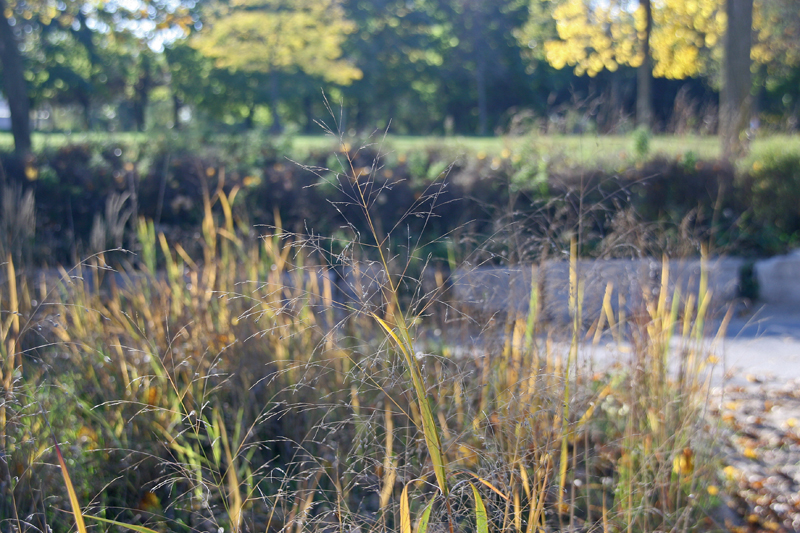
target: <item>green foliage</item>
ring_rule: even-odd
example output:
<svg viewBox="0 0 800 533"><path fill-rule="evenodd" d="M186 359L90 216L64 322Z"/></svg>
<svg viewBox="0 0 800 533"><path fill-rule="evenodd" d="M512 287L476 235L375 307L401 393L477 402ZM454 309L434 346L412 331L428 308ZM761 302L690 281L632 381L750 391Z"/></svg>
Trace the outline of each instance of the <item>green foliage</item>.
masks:
<svg viewBox="0 0 800 533"><path fill-rule="evenodd" d="M512 159L513 173L510 180L513 191L534 190L538 189L539 197L547 197L549 188L549 162L548 157L532 147L528 147Z"/></svg>
<svg viewBox="0 0 800 533"><path fill-rule="evenodd" d="M584 200L606 214L632 208L644 221L661 225L662 231L678 236L681 222L689 216L698 235L715 235L716 244L738 254L779 253L796 243L797 219L792 213L795 192L791 187L796 157L763 148L788 144L785 138L756 145L755 154L736 181L733 168L701 157L702 143L676 157L658 155L664 148L683 151L692 139L677 143L675 138L651 137L650 144L654 158L625 156L634 152L631 138L608 139L602 144L569 138L560 141L540 136L505 144L482 142L438 146L430 140L389 139L376 167L372 168L376 145L371 143L357 151L350 147L357 173L392 188L393 202L382 196L381 223L391 226L434 181L443 180L447 183L431 220L413 218L409 230L445 234L469 221L473 232L491 232L490 217L504 216L499 206L512 206L520 214L534 215L548 201L583 190ZM258 131L229 136L190 129L180 135L170 134L147 140L133 136L119 136L103 141L49 148L38 154L31 169L35 180L26 177L26 169L6 159L2 162L10 180L32 190L38 207L36 221L37 262L54 257L67 262L72 254L100 250L90 246L96 215L110 228L96 238L110 246L135 245L135 219L140 216L153 219L171 232L190 231L202 218L202 187L240 188L240 202L251 224L271 224L276 208L289 229L334 232L343 220L313 206L339 203L347 214L348 194L328 177L313 174L286 160L300 160L352 176L343 153L330 154L324 143L310 144L291 135L268 136ZM597 167L581 161L581 150L602 150L610 159ZM595 218L596 235L608 234L617 223L611 215ZM114 196L124 200L117 215L107 212ZM114 237L113 225L119 224L126 237ZM133 204L132 187L137 191L137 203Z"/></svg>
<svg viewBox="0 0 800 533"><path fill-rule="evenodd" d="M343 108L341 129L368 133L388 127L400 134L503 132L513 115L529 111L545 122L555 115L566 117L567 126L585 131L618 131L633 110L629 94L635 83L632 69L640 62L641 6L616 0L599 4L582 0L507 0L488 2L457 0L300 0L173 1L147 0L138 3L30 0L8 2L8 10L20 24L18 31L29 95L40 127L64 131L148 130L156 122L161 126L200 123L224 129L276 124L278 115L308 133L316 131L315 121L329 115L319 89L323 85L331 103ZM699 108L716 106L715 97L706 87L717 85L721 20L718 0L653 2L655 29L651 39L655 76L694 78L683 83L660 83L657 114L670 129L676 112L672 96L689 86ZM796 127L800 57L796 43L800 21L790 0L755 1L753 58L759 67L754 74L755 84L762 87L763 126L789 132ZM594 101L600 109L588 119L577 110L579 100ZM582 74L614 71L593 79L559 68L569 64ZM716 127L712 122L685 120L708 132Z"/></svg>
<svg viewBox="0 0 800 533"><path fill-rule="evenodd" d="M686 172L692 172L697 166L699 162L699 158L696 152L692 150L688 150L680 159L680 161L683 167Z"/></svg>
<svg viewBox="0 0 800 533"><path fill-rule="evenodd" d="M775 151L766 153L747 162L747 166L741 179L742 192L751 208L752 217L749 222L755 227L764 229L760 238L762 246L768 251L776 251L795 246L800 242L800 186L800 153L792 152Z"/></svg>
<svg viewBox="0 0 800 533"><path fill-rule="evenodd" d="M643 160L647 158L650 152L650 145L651 135L648 127L639 127L633 132L632 137L633 144L632 151L636 159Z"/></svg>
<svg viewBox="0 0 800 533"><path fill-rule="evenodd" d="M416 150L407 155L407 163L408 169L412 177L419 179L422 178L427 178L429 165L430 164L428 151L420 150Z"/></svg>

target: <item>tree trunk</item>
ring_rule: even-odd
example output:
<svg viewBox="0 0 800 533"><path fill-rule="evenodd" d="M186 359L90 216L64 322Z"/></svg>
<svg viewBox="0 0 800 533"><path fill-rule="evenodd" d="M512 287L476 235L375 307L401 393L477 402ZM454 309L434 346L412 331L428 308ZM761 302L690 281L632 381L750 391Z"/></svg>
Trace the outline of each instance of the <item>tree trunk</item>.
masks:
<svg viewBox="0 0 800 533"><path fill-rule="evenodd" d="M280 89L278 73L274 71L270 73L270 109L272 116L272 123L269 132L272 134L277 134L282 133L283 129L278 112L278 102L280 98Z"/></svg>
<svg viewBox="0 0 800 533"><path fill-rule="evenodd" d="M637 125L644 128L651 129L653 120L652 95L652 62L650 46L650 41L653 23L652 18L651 0L640 0L640 5L644 7L646 16L646 21L645 36L643 44L643 60L638 69L637 76L637 102L636 115Z"/></svg>
<svg viewBox="0 0 800 533"><path fill-rule="evenodd" d="M479 51L476 73L479 119L478 134L482 136L487 134L488 126L487 94L486 81L486 66L483 52Z"/></svg>
<svg viewBox="0 0 800 533"><path fill-rule="evenodd" d="M618 129L622 113L621 81L620 79L621 75L618 71L611 74L610 103L610 108L607 112L607 116L606 133L619 133Z"/></svg>
<svg viewBox="0 0 800 533"><path fill-rule="evenodd" d="M84 126L87 131L93 130L94 123L93 119L91 103L91 98L86 90L81 90L77 97L82 109L83 118L84 122Z"/></svg>
<svg viewBox="0 0 800 533"><path fill-rule="evenodd" d="M152 88L153 84L150 61L147 55L143 55L140 67L141 71L137 83L135 84L134 117L137 131L144 132L146 128L146 112L149 101L149 94Z"/></svg>
<svg viewBox="0 0 800 533"><path fill-rule="evenodd" d="M145 81L140 79L135 88L137 94L134 103L134 118L136 130L140 132L144 132L146 128L146 112L149 96Z"/></svg>
<svg viewBox="0 0 800 533"><path fill-rule="evenodd" d="M249 131L254 129L255 123L254 121L255 117L256 105L254 102L251 102L248 107L248 112L245 118L245 129Z"/></svg>
<svg viewBox="0 0 800 533"><path fill-rule="evenodd" d="M16 154L24 157L31 151L30 107L23 67L22 58L13 31L5 14L8 9L5 0L0 0L0 58L3 68L4 88L10 109L12 134L14 139Z"/></svg>
<svg viewBox="0 0 800 533"><path fill-rule="evenodd" d="M173 128L176 130L181 130L180 112L182 108L183 104L182 100L178 95L174 94L172 95L173 105Z"/></svg>
<svg viewBox="0 0 800 533"><path fill-rule="evenodd" d="M314 117L314 103L312 98L309 94L303 97L303 105L305 117L305 122L304 133L308 135L315 133L316 125Z"/></svg>
<svg viewBox="0 0 800 533"><path fill-rule="evenodd" d="M751 43L753 0L727 0L726 9L728 24L724 42L723 83L720 98L720 132L722 144L723 156L728 159L743 156L747 149L747 141L744 135L749 119L751 99L750 95L751 83Z"/></svg>

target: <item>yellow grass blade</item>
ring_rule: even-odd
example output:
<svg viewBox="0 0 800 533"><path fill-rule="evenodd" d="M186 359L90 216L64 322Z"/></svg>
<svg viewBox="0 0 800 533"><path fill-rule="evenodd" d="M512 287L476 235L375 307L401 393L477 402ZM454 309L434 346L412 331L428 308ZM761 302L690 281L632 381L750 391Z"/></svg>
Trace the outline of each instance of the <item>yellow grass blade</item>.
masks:
<svg viewBox="0 0 800 533"><path fill-rule="evenodd" d="M501 491L488 481L482 478L476 474L471 472L464 472L476 478L480 482L486 486L505 500L509 502L509 497Z"/></svg>
<svg viewBox="0 0 800 533"><path fill-rule="evenodd" d="M218 425L227 463L228 494L230 499L228 503L229 509L229 515L232 527L237 531L241 524L243 501L241 496L240 485L236 471L236 467L225 425L221 415L218 410L214 410L216 425Z"/></svg>
<svg viewBox="0 0 800 533"><path fill-rule="evenodd" d="M602 335L606 322L608 322L610 330L614 326L613 321L613 309L612 311L610 301L614 286L612 281L607 283L603 299L602 308L598 321L593 340L593 345L598 345Z"/></svg>
<svg viewBox="0 0 800 533"><path fill-rule="evenodd" d="M550 468L550 455L544 457L544 473L542 477L537 473L534 489L534 497L531 499L526 533L534 533L537 529L539 523L542 516L544 503L546 498L547 483L549 478Z"/></svg>
<svg viewBox="0 0 800 533"><path fill-rule="evenodd" d="M400 511L401 533L412 533L410 511L408 491L408 485L405 485L402 492L400 502Z"/></svg>
<svg viewBox="0 0 800 533"><path fill-rule="evenodd" d="M380 509L385 508L388 503L391 496L396 478L396 469L397 463L393 459L393 421L391 405L387 403L385 414L386 448L386 454L384 460L384 475L383 484L380 495Z"/></svg>
<svg viewBox="0 0 800 533"><path fill-rule="evenodd" d="M236 195L239 190L239 186L235 184L227 197L224 193L219 195L220 204L222 208L225 221L225 229L227 233L232 235L234 232L234 228L232 210L232 205Z"/></svg>
<svg viewBox="0 0 800 533"><path fill-rule="evenodd" d="M384 509L388 504L393 491L397 473L397 461L392 461L388 468L384 470L383 485L381 488L379 504L379 509Z"/></svg>
<svg viewBox="0 0 800 533"><path fill-rule="evenodd" d="M79 533L86 533L87 531L80 508L76 492L72 483L62 454L54 435L53 439L57 456L66 488L68 492L73 514L75 518L76 528Z"/></svg>
<svg viewBox="0 0 800 533"><path fill-rule="evenodd" d="M376 320L390 337L394 340L398 347L405 355L409 355L406 348L392 328L382 319L375 314L371 313L372 318Z"/></svg>
<svg viewBox="0 0 800 533"><path fill-rule="evenodd" d="M519 468L524 490L527 498L531 498L531 492L529 479L526 470L524 466L520 462Z"/></svg>
<svg viewBox="0 0 800 533"><path fill-rule="evenodd" d="M564 387L561 428L561 446L558 487L559 487L557 507L559 513L565 512L566 506L563 499L565 490L568 454L569 416L570 392L570 367L577 358L579 325L580 321L580 308L582 296L582 283L579 283L577 257L578 253L577 240L573 235L570 246L569 271L569 309L573 324L572 340L567 358L564 374Z"/></svg>
<svg viewBox="0 0 800 533"><path fill-rule="evenodd" d="M12 331L14 335L18 334L20 329L19 320L19 307L16 282L16 275L12 257L9 252L7 259L7 274L9 282L9 307Z"/></svg>
<svg viewBox="0 0 800 533"><path fill-rule="evenodd" d="M191 270L196 271L198 270L198 266L192 259L185 250L179 243L175 243L174 247L176 251L190 268Z"/></svg>

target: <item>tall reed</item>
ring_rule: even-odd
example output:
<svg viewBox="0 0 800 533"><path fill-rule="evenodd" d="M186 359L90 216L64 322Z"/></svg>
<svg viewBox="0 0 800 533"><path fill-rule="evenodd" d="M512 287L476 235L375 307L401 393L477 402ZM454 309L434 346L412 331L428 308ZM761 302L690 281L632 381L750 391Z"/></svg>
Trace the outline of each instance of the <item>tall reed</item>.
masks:
<svg viewBox="0 0 800 533"><path fill-rule="evenodd" d="M136 221L136 256L120 251L96 254L69 271L17 273L11 257L5 264L6 282L0 286L3 402L0 406L0 442L4 456L0 530L69 529L76 519L62 512L71 503L98 523L160 530L300 531L459 530L536 532L574 529L614 531L692 530L702 528L703 488L711 479L708 443L698 435L708 359L705 332L711 297L704 268L697 295L673 291L666 259L655 295L646 286L638 296L608 284L599 310L584 309L585 280L576 237L567 250L569 324L562 326L548 316L544 257L533 267L525 305L489 312L457 298L453 268L457 244L450 247L448 260L427 255L425 243L398 237L402 224L382 229L374 220L378 194L391 194L390 183L378 182L379 161L364 170L345 145L341 172L316 171L349 193L372 235L353 234L348 242L287 232L276 213L268 235L256 240L236 202L241 190L226 187L222 168L216 188L204 186L202 231L195 252L157 232L152 221ZM429 216L444 183L438 182L418 201L416 215ZM38 406L47 412L57 444L52 445ZM51 468L60 450L66 483ZM592 358L601 348L618 355L612 362ZM473 261L482 251L471 249L462 254Z"/></svg>

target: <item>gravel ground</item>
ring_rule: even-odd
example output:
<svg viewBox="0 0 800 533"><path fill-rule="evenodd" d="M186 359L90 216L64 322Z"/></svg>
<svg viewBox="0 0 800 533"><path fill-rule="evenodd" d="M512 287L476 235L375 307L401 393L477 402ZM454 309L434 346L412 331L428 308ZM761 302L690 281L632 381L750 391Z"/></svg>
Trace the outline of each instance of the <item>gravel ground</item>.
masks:
<svg viewBox="0 0 800 533"><path fill-rule="evenodd" d="M711 413L714 418L722 421L719 446L725 468L721 473L725 489L731 497L727 502L732 511L726 518L726 526L733 531L751 532L764 531L800 531L800 380L762 379L750 374L751 381L746 385L732 385L714 388Z"/></svg>
<svg viewBox="0 0 800 533"><path fill-rule="evenodd" d="M800 532L800 306L777 308L763 308L734 318L722 348L723 372L718 372L711 398L710 413L715 421L721 421L719 448L724 468L720 474L724 493L723 501L728 508L721 511L721 518L728 530L736 532Z"/></svg>

